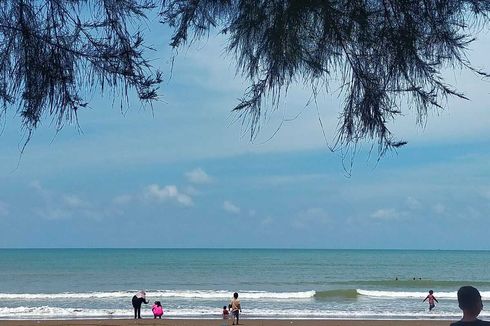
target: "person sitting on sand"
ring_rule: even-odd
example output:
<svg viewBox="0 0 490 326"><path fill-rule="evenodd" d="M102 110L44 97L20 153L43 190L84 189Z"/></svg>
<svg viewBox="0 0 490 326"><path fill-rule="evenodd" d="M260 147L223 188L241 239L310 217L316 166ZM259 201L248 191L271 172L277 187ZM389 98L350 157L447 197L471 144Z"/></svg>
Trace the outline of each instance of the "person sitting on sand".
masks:
<svg viewBox="0 0 490 326"><path fill-rule="evenodd" d="M158 317L160 320L164 312L163 308L160 301L155 301L153 307L152 306L152 310L154 317L155 320Z"/></svg>
<svg viewBox="0 0 490 326"><path fill-rule="evenodd" d="M429 311L431 311L435 306L435 302L439 303L438 302L438 301L433 294L433 290L429 290L429 294L427 296L423 301L424 303L428 298L429 307Z"/></svg>
<svg viewBox="0 0 490 326"><path fill-rule="evenodd" d="M452 326L490 326L490 322L481 320L477 318L483 308L483 304L481 298L480 292L475 288L471 286L463 286L458 290L457 295L459 306L463 312L463 316L461 320L450 324Z"/></svg>
<svg viewBox="0 0 490 326"><path fill-rule="evenodd" d="M134 319L141 319L141 307L142 303L148 304L149 303L146 299L146 295L145 291L140 291L134 295L132 299L132 305L134 309Z"/></svg>
<svg viewBox="0 0 490 326"><path fill-rule="evenodd" d="M235 319L236 321L236 325L239 325L239 314L241 311L241 306L240 301L238 298L238 294L239 293L235 292L229 306L231 310L232 314L233 322L232 324L235 325Z"/></svg>

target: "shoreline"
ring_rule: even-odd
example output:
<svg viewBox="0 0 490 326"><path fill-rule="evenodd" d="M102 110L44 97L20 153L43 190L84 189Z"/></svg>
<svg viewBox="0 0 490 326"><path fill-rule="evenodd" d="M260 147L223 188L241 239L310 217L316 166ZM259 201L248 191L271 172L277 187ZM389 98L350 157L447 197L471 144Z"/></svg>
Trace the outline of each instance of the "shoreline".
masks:
<svg viewBox="0 0 490 326"><path fill-rule="evenodd" d="M225 325L222 319L157 319L147 318L145 319L71 319L43 320L45 319L13 320L0 320L0 325L11 326L32 326L36 325L51 326L71 325L78 326L86 325L113 326L147 325L172 326L221 326ZM295 319L245 319L239 324L242 326L337 326L421 326L425 325L446 326L457 320L391 320L387 319L379 320L337 319L314 319L316 320L308 319L301 320ZM227 326L232 326L231 321L228 320Z"/></svg>

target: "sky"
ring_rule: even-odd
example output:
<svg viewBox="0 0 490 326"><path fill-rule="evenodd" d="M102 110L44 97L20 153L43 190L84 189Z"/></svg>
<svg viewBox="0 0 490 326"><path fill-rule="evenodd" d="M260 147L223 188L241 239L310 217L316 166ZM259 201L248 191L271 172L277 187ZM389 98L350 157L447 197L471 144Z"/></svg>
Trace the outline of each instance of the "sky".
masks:
<svg viewBox="0 0 490 326"><path fill-rule="evenodd" d="M90 106L79 114L79 127L67 124L58 134L48 116L35 132L23 154L19 153L26 135L13 111L4 116L0 144L0 248L116 247L133 248L301 248L406 249L490 249L488 233L490 222L490 83L468 72L457 70L445 70L445 79L469 96L469 101L450 99L445 110L430 113L424 126L417 125L415 113L403 107L404 115L390 124L395 136L409 144L378 159L375 153L361 149L352 160L343 158L342 152L328 150L334 142L342 101L338 93L320 94L317 107L307 104L312 92L307 85L294 84L277 108L262 119L260 134L251 142L248 131L231 111L249 84L236 74L233 57L224 52L225 39L216 35L178 52L172 67L169 30L162 28L148 37L157 50L148 55L163 72L165 80L160 89L160 99L151 107L142 107L133 96L129 108L120 109L110 93L86 94ZM490 34L482 32L467 54L476 66L489 70Z"/></svg>

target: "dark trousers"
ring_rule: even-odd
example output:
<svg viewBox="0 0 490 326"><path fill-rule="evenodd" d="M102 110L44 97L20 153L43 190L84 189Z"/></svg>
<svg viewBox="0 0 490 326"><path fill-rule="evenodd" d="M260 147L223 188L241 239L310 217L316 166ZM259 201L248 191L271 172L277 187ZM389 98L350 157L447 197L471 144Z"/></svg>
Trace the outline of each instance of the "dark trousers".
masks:
<svg viewBox="0 0 490 326"><path fill-rule="evenodd" d="M235 318L236 320L236 325L240 324L239 323L239 310L235 310L237 311L232 311L233 321L233 325L235 325Z"/></svg>
<svg viewBox="0 0 490 326"><path fill-rule="evenodd" d="M138 319L141 318L141 309L142 301L141 299L136 297L137 296L133 296L132 300L132 304L134 309L134 316L135 320L137 317Z"/></svg>
<svg viewBox="0 0 490 326"><path fill-rule="evenodd" d="M141 318L141 305L137 306L134 306L134 316L135 320L137 317L138 319Z"/></svg>

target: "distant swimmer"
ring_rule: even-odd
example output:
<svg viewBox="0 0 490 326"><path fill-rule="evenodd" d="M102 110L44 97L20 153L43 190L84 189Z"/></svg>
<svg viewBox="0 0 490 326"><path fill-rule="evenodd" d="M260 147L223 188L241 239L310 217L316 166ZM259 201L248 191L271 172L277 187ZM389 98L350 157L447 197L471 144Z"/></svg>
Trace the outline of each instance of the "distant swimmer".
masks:
<svg viewBox="0 0 490 326"><path fill-rule="evenodd" d="M429 311L431 311L435 306L435 302L439 303L438 302L438 301L433 294L433 290L429 290L429 294L427 296L423 301L424 303L428 298L429 307Z"/></svg>

